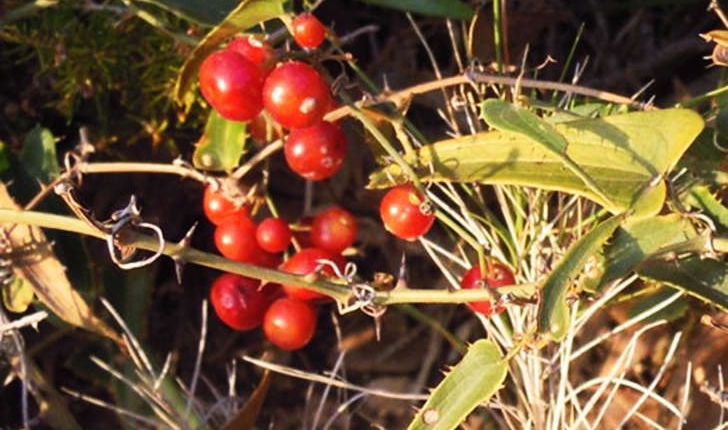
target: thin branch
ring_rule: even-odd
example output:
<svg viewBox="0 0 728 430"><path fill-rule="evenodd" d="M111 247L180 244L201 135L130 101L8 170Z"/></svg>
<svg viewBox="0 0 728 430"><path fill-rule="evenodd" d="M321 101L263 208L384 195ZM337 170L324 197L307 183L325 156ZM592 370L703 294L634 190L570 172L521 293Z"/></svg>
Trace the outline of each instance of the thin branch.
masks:
<svg viewBox="0 0 728 430"><path fill-rule="evenodd" d="M188 247L181 247L173 243L166 243L161 253L170 257L176 257L187 262L223 271L280 284L297 286L315 291L329 296L342 303L347 303L353 296L351 290L342 284L323 279L313 279L309 276L294 275L276 270L233 261L220 256L204 252ZM492 291L473 289L452 291L424 289L396 289L392 291L382 291L376 292L373 303L377 305L385 305L407 303L463 303L486 300L492 297ZM84 222L75 218L40 212L0 209L0 223L10 222L72 232L105 240L105 236ZM150 236L127 230L117 235L122 245L152 251L156 250L159 246L158 240ZM516 291L533 291L537 284L523 284L514 286L501 287L497 290L501 295Z"/></svg>

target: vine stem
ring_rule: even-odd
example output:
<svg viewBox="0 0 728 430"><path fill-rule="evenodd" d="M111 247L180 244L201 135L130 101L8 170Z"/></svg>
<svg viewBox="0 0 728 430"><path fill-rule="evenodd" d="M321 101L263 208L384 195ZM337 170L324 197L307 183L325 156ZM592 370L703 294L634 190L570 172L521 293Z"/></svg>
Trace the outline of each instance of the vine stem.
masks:
<svg viewBox="0 0 728 430"><path fill-rule="evenodd" d="M148 163L140 162L82 162L77 166L79 173L86 174L125 173L147 173L170 174L193 179L202 183L206 183L208 179L207 175L193 168L175 164Z"/></svg>
<svg viewBox="0 0 728 430"><path fill-rule="evenodd" d="M642 109L654 108L645 103L617 94L582 86L552 81L546 81L524 78L517 78L470 71L464 74L426 82L396 91L386 91L375 97L373 101L359 104L363 107L385 102L390 102L400 106L406 101L416 95L423 94L451 86L479 83L506 85L519 85L523 87L577 94L602 100L613 103L627 105ZM343 106L327 114L325 120L334 121L347 116L351 116L353 109L348 106Z"/></svg>
<svg viewBox="0 0 728 430"><path fill-rule="evenodd" d="M200 251L190 247L167 242L162 250L164 255L177 258L185 262L274 283L298 286L312 290L329 296L341 303L348 303L353 297L352 291L343 284L322 279L312 279L308 276L295 275L271 269L233 261L217 255ZM391 291L376 291L373 302L378 305L384 305L410 303L464 303L492 299L492 291L472 289L464 290L396 289ZM42 212L7 209L0 209L0 223L15 223L71 232L106 240L104 233L99 231L83 221L76 218ZM154 252L160 244L153 237L130 230L124 230L116 236L123 246L133 247ZM499 292L506 292L524 289L533 289L534 285L524 284L522 285L499 288Z"/></svg>
<svg viewBox="0 0 728 430"><path fill-rule="evenodd" d="M391 102L398 106L414 96L452 86L476 83L488 83L508 85L514 85L518 84L525 87L575 93L604 100L610 102L635 106L641 108L647 108L645 104L617 94L575 85L549 81L542 81L525 78L521 79L475 72L471 72L464 75L459 75L427 82L410 87L402 90L385 92L376 97L373 102L361 103L362 107L384 102ZM86 174L109 173L148 173L171 174L193 179L202 183L206 183L208 179L207 175L193 168L181 165L171 164L131 162L84 162L78 165L79 172ZM239 180L256 165L284 147L283 141L279 139L264 148L233 173L232 177ZM374 127L357 107L344 106L326 114L325 119L329 121L335 121L347 116L357 117L368 128ZM413 172L408 172L416 184L420 182ZM388 153L393 148L384 146ZM371 132L379 131L374 128ZM394 154L396 160L398 154Z"/></svg>

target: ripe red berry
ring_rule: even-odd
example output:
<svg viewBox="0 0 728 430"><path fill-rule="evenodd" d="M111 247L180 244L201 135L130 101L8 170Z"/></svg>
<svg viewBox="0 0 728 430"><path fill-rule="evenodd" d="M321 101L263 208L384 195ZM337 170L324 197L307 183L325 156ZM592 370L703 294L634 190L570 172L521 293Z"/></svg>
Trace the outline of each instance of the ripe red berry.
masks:
<svg viewBox="0 0 728 430"><path fill-rule="evenodd" d="M266 337L269 341L278 347L285 350L293 350L302 348L310 341L314 334L316 327L316 311L312 305L304 301L284 297L273 302L265 313L263 321L263 330Z"/></svg>
<svg viewBox="0 0 728 430"><path fill-rule="evenodd" d="M282 126L289 129L307 127L321 121L323 117L334 105L327 83L315 69L308 64L296 61L289 61L280 64L267 76L263 88L263 105L272 118Z"/></svg>
<svg viewBox="0 0 728 430"><path fill-rule="evenodd" d="M340 168L346 153L347 144L345 135L336 124L324 120L312 126L291 130L284 144L284 153L288 166L295 172L306 179L314 181L322 180L333 176Z"/></svg>
<svg viewBox="0 0 728 430"><path fill-rule="evenodd" d="M316 216L313 221L311 231L311 241L317 247L338 254L348 247L352 245L356 237L357 229L357 222L355 217L348 211L339 207L333 207L323 211Z"/></svg>
<svg viewBox="0 0 728 430"><path fill-rule="evenodd" d="M329 265L321 265L317 260L328 260L334 262L339 269L343 269L344 263L343 258L339 255L324 250L319 248L304 248L286 260L279 269L285 272L300 275L306 275L312 273L320 266L322 267L322 273L328 275L334 275L334 271ZM288 296L294 298L307 301L312 300L328 300L329 297L312 290L293 285L282 285L283 289Z"/></svg>
<svg viewBox="0 0 728 430"><path fill-rule="evenodd" d="M256 239L260 247L264 250L271 253L283 252L289 245L291 241L292 233L287 222L283 219L270 217L265 219L259 223L256 233Z"/></svg>
<svg viewBox="0 0 728 430"><path fill-rule="evenodd" d="M240 54L249 61L258 67L264 77L275 67L276 57L275 52L270 44L261 38L253 35L244 35L237 37L230 41L226 47L227 50L231 50Z"/></svg>
<svg viewBox="0 0 728 430"><path fill-rule="evenodd" d="M380 215L384 225L387 230L399 238L410 241L417 239L427 233L433 224L435 217L433 213L424 213L421 208L421 204L424 200L421 194L410 184L395 186L387 192L381 202L380 207Z"/></svg>
<svg viewBox="0 0 728 430"><path fill-rule="evenodd" d="M217 227L214 233L214 242L219 252L226 258L240 262L256 263L262 252L256 241L256 235L257 225L246 215L228 217L221 223Z"/></svg>
<svg viewBox="0 0 728 430"><path fill-rule="evenodd" d="M260 281L253 279L229 273L224 273L213 282L210 292L210 301L218 317L229 326L237 330L247 330L257 327L261 322L269 303L269 296L260 289Z"/></svg>
<svg viewBox="0 0 728 430"><path fill-rule="evenodd" d="M200 66L199 73L200 89L204 97L221 116L229 120L240 121L247 121L255 117L262 110L262 94L263 76L257 66L247 60L237 52L230 50L220 50L209 55Z"/></svg>
<svg viewBox="0 0 728 430"><path fill-rule="evenodd" d="M304 48L313 49L317 48L323 41L325 37L326 29L320 21L315 16L310 13L303 13L294 18L292 25L293 37L297 44Z"/></svg>
<svg viewBox="0 0 728 430"><path fill-rule="evenodd" d="M508 267L500 263L493 261L488 261L485 265L485 270L481 270L480 264L469 269L464 275L460 283L462 289L480 289L485 287L494 288L515 284L515 279L513 274ZM491 301L481 301L479 302L473 302L466 304L474 311L480 313L486 316L491 316L493 312L498 313L503 311L502 307L493 308Z"/></svg>
<svg viewBox="0 0 728 430"><path fill-rule="evenodd" d="M220 188L216 190L212 185L207 185L203 194L203 210L206 217L212 224L219 225L226 217L233 215L247 215L247 207L243 205L236 207L235 203L227 198Z"/></svg>
<svg viewBox="0 0 728 430"><path fill-rule="evenodd" d="M247 132L256 144L263 145L282 136L282 131L279 125L267 119L262 112L260 114L250 121L247 125ZM270 137L269 134L269 126L270 128Z"/></svg>

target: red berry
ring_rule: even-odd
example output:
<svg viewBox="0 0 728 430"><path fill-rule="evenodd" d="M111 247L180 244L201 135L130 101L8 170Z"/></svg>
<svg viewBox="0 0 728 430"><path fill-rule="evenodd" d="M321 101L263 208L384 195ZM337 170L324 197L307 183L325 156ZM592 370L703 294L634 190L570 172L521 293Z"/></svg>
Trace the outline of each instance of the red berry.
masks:
<svg viewBox="0 0 728 430"><path fill-rule="evenodd" d="M247 124L247 132L256 144L264 144L268 142L279 138L283 135L280 126L267 119L263 113L261 113L253 119ZM270 137L268 129L270 125Z"/></svg>
<svg viewBox="0 0 728 430"><path fill-rule="evenodd" d="M272 118L282 126L289 129L307 127L319 122L334 104L331 97L328 84L315 69L308 64L296 61L289 61L280 64L267 76L263 88L263 105Z"/></svg>
<svg viewBox="0 0 728 430"><path fill-rule="evenodd" d="M272 253L261 250L260 254L255 258L251 262L252 264L263 267L272 268L277 268L282 262L282 258L281 254L277 253Z"/></svg>
<svg viewBox="0 0 728 430"><path fill-rule="evenodd" d="M203 210L205 215L210 222L216 225L218 225L226 218L231 215L247 215L247 209L244 205L237 207L233 201L229 200L219 188L216 190L212 185L208 185L205 189L203 196Z"/></svg>
<svg viewBox="0 0 728 430"><path fill-rule="evenodd" d="M390 189L385 195L380 204L380 215L384 225L387 230L399 238L410 241L417 239L427 233L431 227L435 218L434 214L422 212L421 205L423 198L421 194L410 184L405 184Z"/></svg>
<svg viewBox="0 0 728 430"><path fill-rule="evenodd" d="M331 177L339 170L346 154L347 143L344 134L336 124L324 120L314 125L306 128L292 129L284 144L284 153L288 166L295 172L308 180L317 181Z"/></svg>
<svg viewBox="0 0 728 430"><path fill-rule="evenodd" d="M275 218L271 217L265 219L259 223L256 233L256 237L258 244L262 249L271 253L275 253L284 251L290 243L292 235L290 228L287 222L280 218Z"/></svg>
<svg viewBox="0 0 728 430"><path fill-rule="evenodd" d="M255 117L262 110L262 95L263 75L255 65L233 50L220 50L209 55L200 66L199 73L200 89L204 97L221 116L229 120L240 121L247 121Z"/></svg>
<svg viewBox="0 0 728 430"><path fill-rule="evenodd" d="M225 273L217 278L213 283L210 292L210 301L218 317L229 326L237 330L247 330L257 327L261 322L269 303L269 296L260 289L260 281L253 279L229 273Z"/></svg>
<svg viewBox="0 0 728 430"><path fill-rule="evenodd" d="M273 302L265 313L263 321L263 330L266 337L269 341L278 347L285 350L293 350L302 348L310 341L314 334L316 327L316 312L313 306L306 302L284 297Z"/></svg>
<svg viewBox="0 0 728 430"><path fill-rule="evenodd" d="M329 275L334 275L333 269L327 265L322 265L317 260L328 260L334 262L339 269L343 269L344 263L343 259L340 255L334 254L319 248L304 248L286 260L279 269L285 272L300 275L306 275L312 273L320 266L322 267L322 273ZM329 300L328 296L319 293L308 289L293 285L283 285L283 289L288 296L294 298L301 300Z"/></svg>
<svg viewBox="0 0 728 430"><path fill-rule="evenodd" d="M313 220L311 232L311 240L316 247L338 254L353 244L356 237L357 229L357 223L356 219L351 213L344 209L337 207L332 207L318 214Z"/></svg>
<svg viewBox="0 0 728 430"><path fill-rule="evenodd" d="M292 27L294 40L303 48L314 49L318 47L323 41L325 37L326 29L320 21L315 16L310 13L302 13L293 20Z"/></svg>
<svg viewBox="0 0 728 430"><path fill-rule="evenodd" d="M487 261L485 267L485 273L478 264L467 271L460 282L461 288L466 289L478 289L486 287L493 288L515 284L515 279L513 274L508 267L500 263L492 261ZM503 307L498 307L493 310L491 301L482 301L478 302L473 302L466 304L474 311L480 313L486 316L490 316L493 312L498 313L503 311Z"/></svg>
<svg viewBox="0 0 728 430"><path fill-rule="evenodd" d="M275 67L276 57L275 52L270 44L261 38L251 35L243 35L235 38L228 43L226 49L231 50L240 54L246 59L258 67L264 77Z"/></svg>
<svg viewBox="0 0 728 430"><path fill-rule="evenodd" d="M214 242L219 252L226 258L240 262L256 263L263 251L259 247L256 240L256 235L257 225L246 215L227 217L223 222L218 225L214 233Z"/></svg>

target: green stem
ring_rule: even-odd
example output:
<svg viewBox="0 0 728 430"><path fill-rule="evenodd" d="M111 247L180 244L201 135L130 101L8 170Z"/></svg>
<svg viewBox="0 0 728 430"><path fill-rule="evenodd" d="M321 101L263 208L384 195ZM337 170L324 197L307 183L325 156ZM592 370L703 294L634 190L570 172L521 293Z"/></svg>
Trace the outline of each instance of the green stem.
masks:
<svg viewBox="0 0 728 430"><path fill-rule="evenodd" d="M493 12L494 18L493 22L494 40L494 47L498 72L502 74L504 69L503 58L503 43L502 39L503 35L501 4L500 0L493 0Z"/></svg>
<svg viewBox="0 0 728 430"><path fill-rule="evenodd" d="M702 95L693 98L684 102L676 104L676 107L681 107L688 108L693 107L699 105L704 102L723 94L728 92L728 85L724 86L708 92Z"/></svg>
<svg viewBox="0 0 728 430"><path fill-rule="evenodd" d="M348 303L352 295L350 290L341 284L321 279L311 279L307 276L299 276L275 270L237 262L212 254L204 252L188 247L183 247L175 243L165 243L163 254L190 263L240 275L275 283L299 286L327 295L342 303ZM397 289L392 291L381 291L376 293L374 302L379 305L411 303L464 303L490 299L493 294L489 291L473 289L455 291L422 289ZM106 240L105 234L76 218L40 212L0 209L0 224L9 223L18 223L71 232ZM158 242L150 236L125 229L117 237L122 245L152 251L156 251ZM535 285L523 284L498 288L499 293L533 289Z"/></svg>
<svg viewBox="0 0 728 430"><path fill-rule="evenodd" d="M357 109L351 111L351 115L361 122L367 130L387 153L393 159L409 178L413 184L423 196L426 196L426 192L421 183L418 176L411 167L404 159L400 153L393 147L389 141L371 121L368 117L359 110Z"/></svg>
<svg viewBox="0 0 728 430"><path fill-rule="evenodd" d="M436 319L426 313L411 305L399 305L397 308L417 321L429 326L444 337L457 351L463 354L467 351L467 344L440 324Z"/></svg>
<svg viewBox="0 0 728 430"><path fill-rule="evenodd" d="M387 292L381 292L377 293L375 301L379 304L387 305L408 303L455 304L467 303L475 301L480 301L492 299L492 292L488 298L488 291L479 289L445 290L415 289L397 289ZM523 290L536 287L536 284L521 284L507 287L502 287L495 289L500 293L518 290Z"/></svg>
<svg viewBox="0 0 728 430"><path fill-rule="evenodd" d="M146 173L169 174L193 179L202 183L207 182L207 175L193 168L172 164L151 163L137 162L95 162L91 163L83 163L78 166L79 171L84 174L124 173Z"/></svg>

